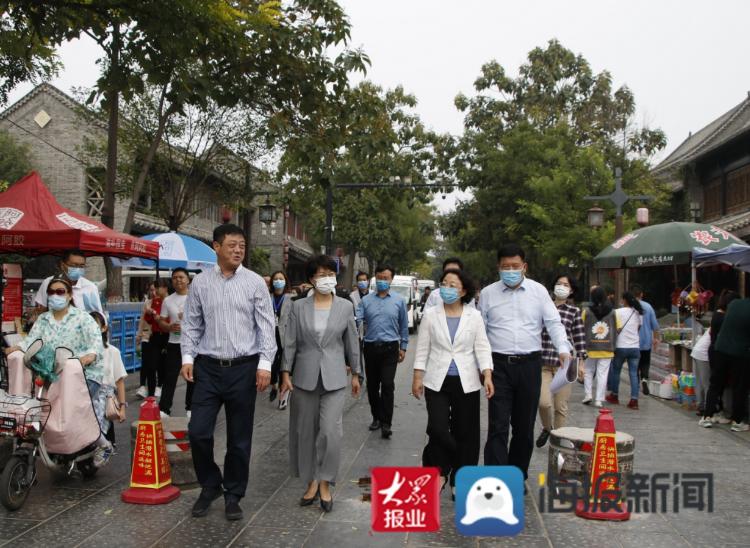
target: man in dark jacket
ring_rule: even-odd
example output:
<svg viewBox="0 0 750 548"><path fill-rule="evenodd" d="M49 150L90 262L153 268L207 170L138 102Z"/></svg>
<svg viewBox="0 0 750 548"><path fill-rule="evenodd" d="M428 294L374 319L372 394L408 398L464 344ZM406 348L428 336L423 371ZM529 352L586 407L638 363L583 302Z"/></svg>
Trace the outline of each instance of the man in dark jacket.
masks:
<svg viewBox="0 0 750 548"><path fill-rule="evenodd" d="M748 422L748 393L750 389L750 298L735 299L728 307L721 330L715 344L716 349L730 357L730 370L733 381L732 410L732 431L741 432L750 430Z"/></svg>

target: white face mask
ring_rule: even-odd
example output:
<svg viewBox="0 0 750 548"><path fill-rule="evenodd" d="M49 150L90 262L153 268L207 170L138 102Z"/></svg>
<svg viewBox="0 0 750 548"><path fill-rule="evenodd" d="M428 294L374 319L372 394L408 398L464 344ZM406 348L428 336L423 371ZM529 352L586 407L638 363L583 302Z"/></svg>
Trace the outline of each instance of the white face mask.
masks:
<svg viewBox="0 0 750 548"><path fill-rule="evenodd" d="M325 277L321 277L315 280L315 286L316 290L322 294L328 294L332 293L335 289L337 284L336 276L327 276Z"/></svg>
<svg viewBox="0 0 750 548"><path fill-rule="evenodd" d="M570 290L568 287L561 285L556 285L554 288L554 296L560 299L567 299L570 294Z"/></svg>

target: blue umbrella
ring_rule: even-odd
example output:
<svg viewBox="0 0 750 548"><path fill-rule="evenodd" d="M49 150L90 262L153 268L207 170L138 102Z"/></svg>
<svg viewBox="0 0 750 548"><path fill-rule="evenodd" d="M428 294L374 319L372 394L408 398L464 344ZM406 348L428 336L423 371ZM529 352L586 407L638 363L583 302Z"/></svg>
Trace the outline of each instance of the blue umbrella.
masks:
<svg viewBox="0 0 750 548"><path fill-rule="evenodd" d="M176 232L149 234L141 238L158 242L160 247L159 256L159 267L169 269L180 267L192 270L203 270L216 265L216 255L212 248L199 240ZM124 267L150 269L155 267L155 261L145 259L136 258L128 260L113 259L114 265Z"/></svg>
<svg viewBox="0 0 750 548"><path fill-rule="evenodd" d="M741 244L733 244L725 248L717 251L697 247L693 249L693 259L696 267L718 264L726 264L738 269L748 272L750 271L750 246Z"/></svg>

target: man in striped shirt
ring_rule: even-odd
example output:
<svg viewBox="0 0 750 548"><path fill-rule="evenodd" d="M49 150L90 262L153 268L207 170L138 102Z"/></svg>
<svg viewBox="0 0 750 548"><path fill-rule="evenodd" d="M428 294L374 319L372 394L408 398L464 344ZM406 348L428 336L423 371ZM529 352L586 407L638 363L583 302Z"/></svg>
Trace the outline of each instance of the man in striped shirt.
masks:
<svg viewBox="0 0 750 548"><path fill-rule="evenodd" d="M276 352L275 321L269 292L263 279L257 274L243 267L246 241L243 229L231 224L216 227L213 236L213 247L217 255L217 266L194 277L184 309L181 344L182 360L182 376L189 382L195 382L192 403L192 413L188 429L195 469L202 491L192 510L193 517L205 517L213 500L224 494L226 518L230 520L240 520L243 514L238 502L245 494L248 480L256 391L263 392L270 382L271 366ZM217 415L222 405L226 407L227 447L223 475L214 460L214 432Z"/></svg>

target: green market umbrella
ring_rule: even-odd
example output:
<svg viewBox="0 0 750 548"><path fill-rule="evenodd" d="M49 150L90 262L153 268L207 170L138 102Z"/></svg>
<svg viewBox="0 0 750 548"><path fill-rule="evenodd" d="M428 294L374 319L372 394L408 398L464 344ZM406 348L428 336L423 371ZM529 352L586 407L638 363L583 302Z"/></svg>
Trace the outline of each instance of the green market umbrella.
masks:
<svg viewBox="0 0 750 548"><path fill-rule="evenodd" d="M699 247L713 251L717 251L734 244L744 244L745 242L728 232L716 226L708 224L683 222L670 222L639 229L627 234L608 246L594 258L594 267L601 269L631 268L687 264L691 262L693 248Z"/></svg>

